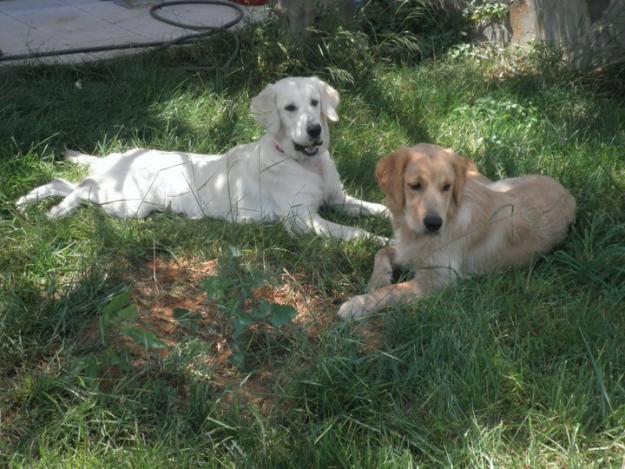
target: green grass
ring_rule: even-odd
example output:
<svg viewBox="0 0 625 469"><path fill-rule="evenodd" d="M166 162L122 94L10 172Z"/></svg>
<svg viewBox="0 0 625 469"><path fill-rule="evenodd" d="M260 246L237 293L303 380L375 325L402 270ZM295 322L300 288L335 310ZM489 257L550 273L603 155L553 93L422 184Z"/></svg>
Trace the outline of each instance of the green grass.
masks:
<svg viewBox="0 0 625 469"><path fill-rule="evenodd" d="M483 56L487 52L464 47L421 62L369 55L365 46L361 65L342 55L326 69L316 68L313 60L262 47L263 31L255 30L253 40L244 42L240 66L225 74L188 72L182 67L202 56L202 51L154 54L97 65L2 70L0 83L0 466L105 467L218 467L409 467L413 466L508 467L620 467L625 453L625 120L624 89L616 74L581 76L566 72L537 53L529 57ZM137 146L217 153L262 135L248 113L250 98L278 75L290 73L348 77L332 83L341 90L340 122L333 127L332 151L348 190L370 200L382 200L372 173L377 160L400 145L425 141L450 146L474 159L486 175L496 178L538 172L556 177L578 198L578 218L565 245L532 268L464 280L457 286L411 306L387 310L363 324L342 324L335 319L337 304L351 294L362 292L372 266L374 244L346 243L309 236L291 237L279 226L232 226L213 220L193 221L163 213L142 221L117 221L88 206L70 218L50 223L44 216L48 202L29 210L28 217L19 216L12 205L17 197L57 175L79 180L81 172L60 160L64 146L98 154ZM234 246L240 262L288 284L294 293L310 296L317 325L295 322L280 331L263 326L250 332L244 365L215 366L216 345L205 322L180 334L165 356L153 351L140 355L115 344L108 350L90 331L113 296L123 289L142 289L133 282L154 258L173 264L187 260L199 263L225 256ZM384 220L360 219L352 222L383 235L391 232ZM232 334L229 317L216 315L222 335ZM151 313L149 305L137 304L143 315Z"/></svg>

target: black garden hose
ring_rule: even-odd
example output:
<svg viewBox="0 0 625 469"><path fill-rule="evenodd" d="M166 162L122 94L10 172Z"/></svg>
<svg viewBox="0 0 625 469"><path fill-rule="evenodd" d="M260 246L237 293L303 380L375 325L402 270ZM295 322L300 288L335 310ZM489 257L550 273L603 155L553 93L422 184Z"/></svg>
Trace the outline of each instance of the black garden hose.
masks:
<svg viewBox="0 0 625 469"><path fill-rule="evenodd" d="M144 48L164 48L176 45L189 44L221 32L227 32L233 37L234 43L233 51L227 61L221 68L226 68L237 55L239 48L239 41L238 36L228 29L239 23L244 18L244 12L241 6L224 1L214 0L175 0L158 3L150 8L149 13L155 19L164 23L198 32L179 37L171 40L163 41L137 42L78 48L60 50L9 55L0 55L0 62L31 59L85 53ZM215 5L228 7L235 11L236 15L234 19L220 26L213 26L191 25L175 21L160 15L158 11L166 7L189 4L204 5Z"/></svg>

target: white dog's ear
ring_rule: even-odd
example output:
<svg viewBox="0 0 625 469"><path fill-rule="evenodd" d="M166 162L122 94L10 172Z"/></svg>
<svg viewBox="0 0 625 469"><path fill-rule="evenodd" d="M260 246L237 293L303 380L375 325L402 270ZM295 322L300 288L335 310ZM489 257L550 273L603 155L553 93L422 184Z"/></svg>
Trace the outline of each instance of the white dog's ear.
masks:
<svg viewBox="0 0 625 469"><path fill-rule="evenodd" d="M251 105L251 113L259 124L266 128L267 132L273 135L278 133L280 125L276 102L276 92L274 84L269 84L255 97L253 99Z"/></svg>
<svg viewBox="0 0 625 469"><path fill-rule="evenodd" d="M339 104L339 94L337 90L317 77L312 77L313 82L315 83L319 90L321 95L321 111L330 121L334 122L338 121L339 118L336 110Z"/></svg>

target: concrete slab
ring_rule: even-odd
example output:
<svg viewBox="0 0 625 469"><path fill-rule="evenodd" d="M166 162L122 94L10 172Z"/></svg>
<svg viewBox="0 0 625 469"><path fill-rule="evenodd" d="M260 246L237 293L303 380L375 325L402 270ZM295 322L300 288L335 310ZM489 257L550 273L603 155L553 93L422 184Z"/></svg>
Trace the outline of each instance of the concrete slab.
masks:
<svg viewBox="0 0 625 469"><path fill-rule="evenodd" d="M0 11L0 49L5 54L11 53L16 54L25 53L41 46L45 41L45 37L41 32L34 28L24 24L5 14Z"/></svg>
<svg viewBox="0 0 625 469"><path fill-rule="evenodd" d="M64 4L61 0L2 0L0 3L0 10L15 11L43 8L52 7Z"/></svg>
<svg viewBox="0 0 625 469"><path fill-rule="evenodd" d="M149 9L156 0L61 0L0 0L0 51L4 57L29 52L43 52L87 47L170 40L196 32L191 29L177 27L158 21L150 16ZM186 5L169 7L159 11L162 16L177 21L193 25L218 27L232 20L236 15L234 10L219 5ZM108 52L67 55L44 59L34 59L27 62L62 63L95 60L123 54L134 53L138 50L119 50ZM243 7L246 21L262 21L268 13L267 7ZM16 64L10 61L0 61L0 65ZM235 27L241 27L245 22L241 22Z"/></svg>

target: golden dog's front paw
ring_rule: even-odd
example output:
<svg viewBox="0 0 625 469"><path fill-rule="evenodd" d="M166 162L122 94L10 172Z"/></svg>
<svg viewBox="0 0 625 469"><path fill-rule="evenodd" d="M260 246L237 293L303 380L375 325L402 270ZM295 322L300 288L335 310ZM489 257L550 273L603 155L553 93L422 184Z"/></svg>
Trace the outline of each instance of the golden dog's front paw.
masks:
<svg viewBox="0 0 625 469"><path fill-rule="evenodd" d="M375 264L373 272L367 286L369 292L373 291L391 284L393 276L393 270L392 266L389 262L388 265Z"/></svg>
<svg viewBox="0 0 625 469"><path fill-rule="evenodd" d="M366 301L366 295L361 295L350 298L351 299L343 303L339 309L338 314L339 317L344 320L351 320L360 318L367 314Z"/></svg>
<svg viewBox="0 0 625 469"><path fill-rule="evenodd" d="M391 284L393 276L393 259L395 255L395 249L390 246L383 248L376 253L372 275L368 283L368 289L370 292Z"/></svg>

